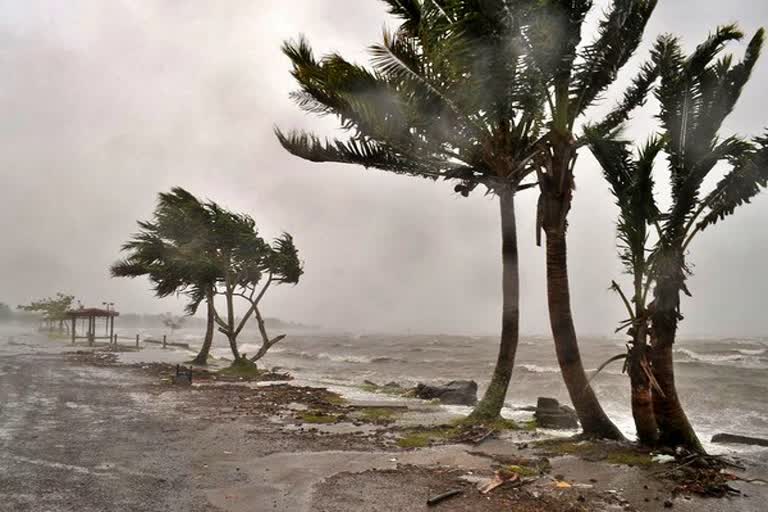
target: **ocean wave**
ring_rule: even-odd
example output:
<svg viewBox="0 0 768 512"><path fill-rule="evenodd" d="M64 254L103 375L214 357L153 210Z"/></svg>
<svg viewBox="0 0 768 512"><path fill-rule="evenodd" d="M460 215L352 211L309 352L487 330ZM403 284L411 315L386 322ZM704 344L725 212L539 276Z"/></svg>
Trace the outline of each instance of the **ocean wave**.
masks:
<svg viewBox="0 0 768 512"><path fill-rule="evenodd" d="M767 351L759 350L740 349L735 351L736 353L723 354L723 353L702 354L685 348L677 348L675 353L686 358L680 360L679 363L712 365L715 366L726 366L749 369L763 369L768 367L768 360L759 356Z"/></svg>
<svg viewBox="0 0 768 512"><path fill-rule="evenodd" d="M768 353L768 349L737 349L736 351L743 355L752 356L758 355L762 355L766 354L767 351Z"/></svg>
<svg viewBox="0 0 768 512"><path fill-rule="evenodd" d="M288 357L299 358L309 360L322 360L340 363L363 364L374 364L392 362L399 362L403 363L407 361L387 356L359 356L348 354L334 354L323 352L315 353L303 351L284 350L278 351L274 351L274 354L278 354L282 357Z"/></svg>
<svg viewBox="0 0 768 512"><path fill-rule="evenodd" d="M559 373L560 369L557 367L544 366L540 366L535 364L520 364L519 367L529 372L534 373Z"/></svg>

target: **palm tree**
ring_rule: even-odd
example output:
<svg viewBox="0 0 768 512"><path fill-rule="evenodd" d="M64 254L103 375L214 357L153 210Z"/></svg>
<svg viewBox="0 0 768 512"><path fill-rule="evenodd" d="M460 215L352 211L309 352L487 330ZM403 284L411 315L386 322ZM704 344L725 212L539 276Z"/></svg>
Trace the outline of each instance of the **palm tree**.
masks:
<svg viewBox="0 0 768 512"><path fill-rule="evenodd" d="M586 19L593 6L593 0L547 0L539 2L526 34L527 48L533 64L544 78L550 117L549 130L541 144L536 159L540 196L538 205L537 244L541 245L541 230L546 236L547 287L550 321L559 364L571 399L586 434L618 439L623 436L605 414L586 376L581 359L570 304L566 238L567 222L574 190L574 168L579 147L585 143L574 135L575 123L611 84L639 45L647 23L656 6L656 0L614 0L599 23L598 33L594 41L581 47L582 31ZM631 111L641 103L652 78L644 66L627 95L600 125L601 129L610 130L625 120Z"/></svg>
<svg viewBox="0 0 768 512"><path fill-rule="evenodd" d="M293 74L301 89L292 96L302 109L315 114L336 116L349 134L348 140L323 141L305 133L286 134L277 129L278 140L290 153L313 162L339 162L432 180L456 181L455 191L466 197L480 185L499 198L502 242L502 290L503 306L500 348L492 380L471 418L482 421L498 418L505 399L514 364L519 334L519 285L515 201L516 192L532 185L523 181L533 173L532 160L543 129L542 120L544 98L541 77L525 53L524 28L535 2L469 2L462 0L385 0L391 13L403 22L393 34L385 30L382 42L371 47L372 69L352 64L335 53L317 61L306 39L285 43L283 50L293 63Z"/></svg>
<svg viewBox="0 0 768 512"><path fill-rule="evenodd" d="M122 250L129 253L127 257L111 266L112 277L127 277L132 278L148 276L154 287L155 294L160 298L184 292L191 298L185 308L187 314L194 315L202 302L206 301L207 309L206 332L201 350L193 360L193 364L206 365L214 334L214 322L213 297L216 276L204 260L200 260L201 237L207 232L208 215L202 203L186 190L176 187L169 193L160 193L153 221L141 221L137 224L142 229L123 245Z"/></svg>
<svg viewBox="0 0 768 512"><path fill-rule="evenodd" d="M645 146L640 149L636 158L632 155L627 141L604 137L599 130L585 129L585 139L601 167L619 208L617 231L621 260L627 273L632 276L632 294L629 299L617 282L612 282L612 289L618 293L628 313L628 319L621 323L619 330L627 329L631 339L628 345L628 354L612 358L608 361L626 359L625 368L630 378L632 411L639 443L653 447L658 438L658 428L653 410L652 387L655 381L651 372L648 356L649 321L647 303L650 269L651 263L647 246L649 227L659 221L659 211L654 198L654 182L652 176L654 161L664 146L665 140L661 137L652 137Z"/></svg>
<svg viewBox="0 0 768 512"><path fill-rule="evenodd" d="M663 446L681 446L700 453L703 449L683 410L675 386L672 349L680 319L680 292L690 294L685 284L690 271L687 262L687 251L698 233L733 213L737 207L746 204L768 184L768 135L748 141L738 137L720 138L718 134L724 121L733 109L759 57L764 37L763 30L758 31L749 44L743 61L734 65L731 54L717 59L727 42L744 38L734 25L721 27L688 56L684 56L677 39L667 36L659 39L653 53L653 63L660 78L655 94L660 106L659 120L664 131L661 137L653 138L634 161L625 142L612 138L599 128L586 130L588 143L601 166L620 207L619 238L623 244L621 257L633 278L634 310L618 285L614 285L626 304L630 317L623 327L630 327L633 335L628 364L633 390L633 410L641 442L652 443L657 439ZM667 152L671 179L671 205L665 213L658 212L653 195L652 171L654 160L661 150ZM702 184L719 163L731 168L710 193L703 195ZM657 240L651 248L647 247L648 225L655 226ZM653 286L653 301L647 305L647 297ZM647 408L651 397L652 409Z"/></svg>
<svg viewBox="0 0 768 512"><path fill-rule="evenodd" d="M680 293L690 294L685 284L690 271L686 262L687 250L699 232L734 212L737 207L750 201L768 182L768 138L757 138L751 143L735 136L720 139L719 132L724 121L732 111L759 57L764 39L764 30L759 30L748 44L744 59L735 65L731 55L718 57L728 41L741 40L744 36L734 25L722 26L686 58L676 38L668 37L661 39L658 65L661 78L656 93L660 106L659 118L665 134L671 183L672 205L660 223L660 237L653 256L654 302L650 305L653 334L652 367L661 392L653 395L655 412L660 431L660 442L671 447L681 445L696 451L702 451L701 445L682 408L675 387L673 363L673 349L680 313ZM702 195L703 182L719 162L732 168L708 195Z"/></svg>

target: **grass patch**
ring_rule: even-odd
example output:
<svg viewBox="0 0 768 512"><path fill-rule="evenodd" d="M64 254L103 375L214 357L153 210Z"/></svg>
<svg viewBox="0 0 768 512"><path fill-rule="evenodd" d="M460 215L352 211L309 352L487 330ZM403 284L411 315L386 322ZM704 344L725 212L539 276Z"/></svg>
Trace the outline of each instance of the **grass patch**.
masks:
<svg viewBox="0 0 768 512"><path fill-rule="evenodd" d="M398 440L397 444L402 448L421 448L429 446L433 438L432 437L429 432L413 432Z"/></svg>
<svg viewBox="0 0 768 512"><path fill-rule="evenodd" d="M245 358L240 358L232 363L229 367L220 370L217 372L221 375L232 377L253 378L257 378L263 375L265 371L258 368L257 364Z"/></svg>
<svg viewBox="0 0 768 512"><path fill-rule="evenodd" d="M520 430L523 429L518 423L512 420L501 418L489 421L473 420L468 417L460 418L451 423L455 426L467 428L472 427L484 427L496 431Z"/></svg>
<svg viewBox="0 0 768 512"><path fill-rule="evenodd" d="M323 413L322 411L314 411L303 411L297 414L297 416L301 421L305 423L316 424L325 424L336 423L339 418L335 415Z"/></svg>
<svg viewBox="0 0 768 512"><path fill-rule="evenodd" d="M366 407L360 411L360 415L363 419L374 422L386 422L392 420L399 412L391 408L375 407Z"/></svg>
<svg viewBox="0 0 768 512"><path fill-rule="evenodd" d="M538 469L527 466L515 465L507 465L504 469L509 472L515 473L524 478L529 477L539 476L542 472Z"/></svg>
<svg viewBox="0 0 768 512"><path fill-rule="evenodd" d="M325 401L330 404L336 406L342 406L347 405L348 401L343 397L336 393L329 391L327 391L324 397Z"/></svg>
<svg viewBox="0 0 768 512"><path fill-rule="evenodd" d="M650 454L630 446L610 443L604 443L588 441L575 441L571 439L563 440L547 440L537 443L537 447L542 448L548 455L574 455L588 460L603 461L611 464L633 466L649 466L653 464Z"/></svg>
<svg viewBox="0 0 768 512"><path fill-rule="evenodd" d="M653 464L650 454L628 450L623 451L618 451L609 453L606 459L607 462L612 464L632 466L649 466Z"/></svg>

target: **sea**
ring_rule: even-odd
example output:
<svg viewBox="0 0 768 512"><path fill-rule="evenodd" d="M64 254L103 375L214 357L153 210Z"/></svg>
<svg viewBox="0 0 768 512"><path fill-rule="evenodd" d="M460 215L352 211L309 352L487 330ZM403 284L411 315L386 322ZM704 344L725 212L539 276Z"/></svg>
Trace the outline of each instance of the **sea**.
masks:
<svg viewBox="0 0 768 512"><path fill-rule="evenodd" d="M365 398L364 380L382 384L396 382L403 386L414 386L418 383L442 383L453 380L475 380L479 385L481 395L492 373L497 354L498 337L483 336L408 334L363 334L317 330L286 330L288 336L271 350L260 364L265 368L283 368L302 381L330 387L347 395ZM728 451L709 442L713 435L720 432L768 438L768 337L725 337L721 338L684 338L677 341L675 351L677 388L684 407L706 447L716 453ZM557 365L552 337L542 336L521 336L513 377L506 399L505 414L512 417L519 408L536 404L537 397L554 397L564 404L571 404ZM607 414L629 438L635 437L631 413L629 379L622 371L622 362L615 362L593 378L592 384ZM584 365L590 377L608 358L626 352L625 340L617 337L581 337L579 341ZM170 341L187 343L194 352L201 343L203 333L198 329L183 328L169 336ZM241 353L255 354L260 345L257 333L244 331L239 342ZM225 338L217 337L211 354L224 364L231 355ZM161 329L138 330L143 337L163 337ZM728 450L758 450L768 459L768 449L730 446ZM458 413L469 412L470 408L452 407Z"/></svg>
<svg viewBox="0 0 768 512"><path fill-rule="evenodd" d="M396 382L404 386L414 386L420 382L437 383L463 379L475 380L479 384L481 393L488 382L496 361L499 338L492 336L345 334L294 333L274 347L263 360L262 366L283 368L296 375L330 385L358 389L365 380L381 384ZM675 354L678 392L691 421L706 445L714 434L722 432L768 438L768 337L743 338L681 339L676 343ZM521 336L514 372L506 399L507 410L535 404L538 397L553 397L565 404L571 404L557 364L553 341L550 336ZM629 381L620 361L610 365L593 378L592 383L606 412L629 438L633 438L634 428L631 414ZM584 365L590 377L609 358L627 351L622 338L598 337L582 337L579 341ZM256 353L260 344L247 337L241 341L241 352ZM229 357L225 340L219 340L213 353L218 357Z"/></svg>

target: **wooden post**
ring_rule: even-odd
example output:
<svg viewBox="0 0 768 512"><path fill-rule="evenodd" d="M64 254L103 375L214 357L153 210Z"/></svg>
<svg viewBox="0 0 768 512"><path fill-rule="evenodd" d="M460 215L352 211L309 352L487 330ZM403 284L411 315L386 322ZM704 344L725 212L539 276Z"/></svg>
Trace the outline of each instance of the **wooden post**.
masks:
<svg viewBox="0 0 768 512"><path fill-rule="evenodd" d="M140 337L138 333L136 336L136 348L139 348L139 341Z"/></svg>
<svg viewBox="0 0 768 512"><path fill-rule="evenodd" d="M71 334L72 338L72 344L75 344L76 340L76 318L73 314L72 321L72 332Z"/></svg>
<svg viewBox="0 0 768 512"><path fill-rule="evenodd" d="M90 347L94 344L95 332L95 319L92 315L88 317L88 343Z"/></svg>
<svg viewBox="0 0 768 512"><path fill-rule="evenodd" d="M110 328L110 337L115 339L115 343L113 344L117 345L117 338L115 334L114 333L114 316L110 316L108 319L109 324Z"/></svg>
<svg viewBox="0 0 768 512"><path fill-rule="evenodd" d="M167 344L166 340L167 336L165 335L163 335L163 343L162 345L164 349L166 348L166 344Z"/></svg>

